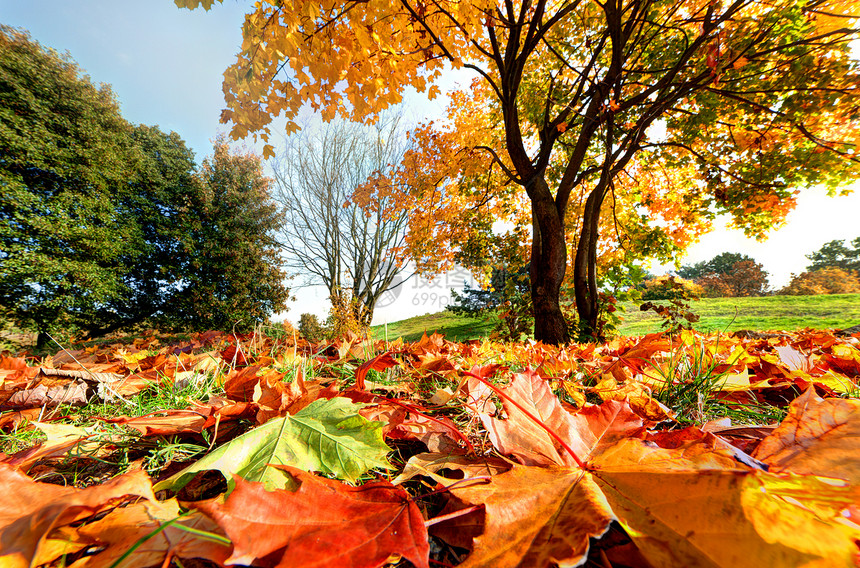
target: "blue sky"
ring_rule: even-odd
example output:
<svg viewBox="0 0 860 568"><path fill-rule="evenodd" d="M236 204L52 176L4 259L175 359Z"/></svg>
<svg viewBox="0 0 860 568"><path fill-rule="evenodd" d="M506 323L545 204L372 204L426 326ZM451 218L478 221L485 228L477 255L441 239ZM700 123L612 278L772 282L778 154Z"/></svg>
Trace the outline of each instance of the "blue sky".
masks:
<svg viewBox="0 0 860 568"><path fill-rule="evenodd" d="M0 0L0 23L27 29L34 39L61 52L67 51L94 82L110 83L120 102L124 118L132 122L159 126L166 131L175 130L194 149L198 162L211 152L213 138L228 128L218 122L223 103L221 84L223 71L233 62L241 41L241 24L249 3L230 0L215 4L210 11L178 9L172 0ZM848 197L829 198L821 191L812 190L801 195L797 210L789 215L787 227L772 233L769 240L761 243L747 239L718 222L717 229L688 251L683 263L705 261L722 252L742 252L756 258L771 275L771 283L779 288L786 284L792 272L802 272L808 261L804 256L832 239L852 239L860 235L860 191ZM402 293L395 304L378 312L377 321L394 321L417 314L438 311L442 304L423 301L435 294L438 301L445 289L410 286L409 290ZM302 312L326 314L325 294L319 290L304 290L287 316L295 321ZM422 102L414 107L411 114L420 120L429 108L437 113L443 104Z"/></svg>

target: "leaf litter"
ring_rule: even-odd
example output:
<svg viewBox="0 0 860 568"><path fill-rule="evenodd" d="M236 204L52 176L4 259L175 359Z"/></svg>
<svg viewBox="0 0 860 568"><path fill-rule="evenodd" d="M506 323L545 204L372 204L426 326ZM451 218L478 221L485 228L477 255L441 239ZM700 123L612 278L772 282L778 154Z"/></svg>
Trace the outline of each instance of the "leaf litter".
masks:
<svg viewBox="0 0 860 568"><path fill-rule="evenodd" d="M545 346L539 343L450 342L435 334L414 343L372 341L352 336L318 344L287 338L208 332L165 345L154 333L132 341L62 351L47 359L0 356L0 427L7 454L0 454L0 486L9 497L0 508L0 566L96 567L143 566L415 566L701 566L705 567L858 566L860 555L860 400L860 338L810 330L758 338L694 333L620 338L602 345Z"/></svg>

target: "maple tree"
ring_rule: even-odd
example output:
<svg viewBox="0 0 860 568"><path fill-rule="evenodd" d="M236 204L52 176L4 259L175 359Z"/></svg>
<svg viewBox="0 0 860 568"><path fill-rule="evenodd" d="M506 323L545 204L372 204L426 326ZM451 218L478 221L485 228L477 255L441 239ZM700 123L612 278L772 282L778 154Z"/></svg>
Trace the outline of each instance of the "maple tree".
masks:
<svg viewBox="0 0 860 568"><path fill-rule="evenodd" d="M639 203L627 214L632 232L648 226L646 214L669 222L638 232L645 248L683 246L696 231L691 228L720 210L731 214L735 223L756 236L781 221L794 204L794 192L805 185L822 184L832 189L857 176L854 99L858 77L849 44L856 36L857 4L843 0L702 2L689 0L581 2L374 2L343 5L307 0L289 6L261 1L245 19L241 54L225 75L226 109L221 119L233 122L232 136L258 135L267 141L273 116L286 115L288 131L300 106L307 103L329 120L338 114L362 120L399 101L408 86L437 96L445 65L470 70L478 76L468 93L452 96L447 129L428 125L415 132L424 157L403 163L413 205L418 200L411 227L452 218L451 227L431 230L433 246L427 244L427 229L411 242L416 258L438 257L469 232L458 220L504 210L504 202L523 205L521 215L530 218L532 290L536 339L555 344L570 337L558 300L568 264L567 235L571 215L576 229L572 276L580 325L586 335L596 328L598 304L597 257L604 203ZM197 7L201 0L177 0L178 6Z"/></svg>

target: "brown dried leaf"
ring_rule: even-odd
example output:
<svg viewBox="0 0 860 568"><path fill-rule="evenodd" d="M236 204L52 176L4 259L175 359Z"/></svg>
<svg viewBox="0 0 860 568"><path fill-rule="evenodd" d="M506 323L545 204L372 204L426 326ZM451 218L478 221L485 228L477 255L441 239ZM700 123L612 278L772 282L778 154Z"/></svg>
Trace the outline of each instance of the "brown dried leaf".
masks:
<svg viewBox="0 0 860 568"><path fill-rule="evenodd" d="M451 492L462 502L472 505L484 505L486 518L483 534L474 539L473 553L460 566L464 568L490 566L497 568L522 567L540 568L559 565L574 566L582 562L587 554L590 538L602 535L615 517L600 490L588 474L580 470L553 466L547 467L533 467L514 465L510 471L492 477L489 482L479 481L451 487Z"/></svg>
<svg viewBox="0 0 860 568"><path fill-rule="evenodd" d="M788 415L772 434L760 443L753 456L770 465L773 472L788 471L800 474L810 474L845 479L855 485L860 485L860 399L823 399L815 395L814 387L809 389L791 403Z"/></svg>
<svg viewBox="0 0 860 568"><path fill-rule="evenodd" d="M36 561L42 544L54 528L69 524L114 507L128 498L140 497L146 500L155 501L150 481L145 472L137 471L113 479L101 485L80 489L35 482L28 477L4 464L0 464L0 485L4 490L4 497L0 502L0 564L5 568L26 568Z"/></svg>

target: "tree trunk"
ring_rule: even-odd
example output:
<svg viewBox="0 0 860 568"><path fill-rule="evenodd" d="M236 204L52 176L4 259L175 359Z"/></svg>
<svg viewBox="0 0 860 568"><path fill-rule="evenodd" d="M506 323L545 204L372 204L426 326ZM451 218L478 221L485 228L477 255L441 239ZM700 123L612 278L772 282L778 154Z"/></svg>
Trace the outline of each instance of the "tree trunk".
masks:
<svg viewBox="0 0 860 568"><path fill-rule="evenodd" d="M577 247L574 263L574 272L573 277L577 312L580 322L580 330L582 334L594 340L603 341L602 333L598 324L599 311L598 300L598 290L596 274L597 260L597 246L600 211L605 195L606 184L600 182L597 187L590 193L587 199L583 215L583 224Z"/></svg>
<svg viewBox="0 0 860 568"><path fill-rule="evenodd" d="M535 322L534 336L536 340L549 344L558 345L569 342L570 338L565 319L560 306L560 291L566 269L567 259L563 219L548 191L534 191L532 200L533 234L530 269L531 291ZM534 183L546 186L546 181L540 176Z"/></svg>

